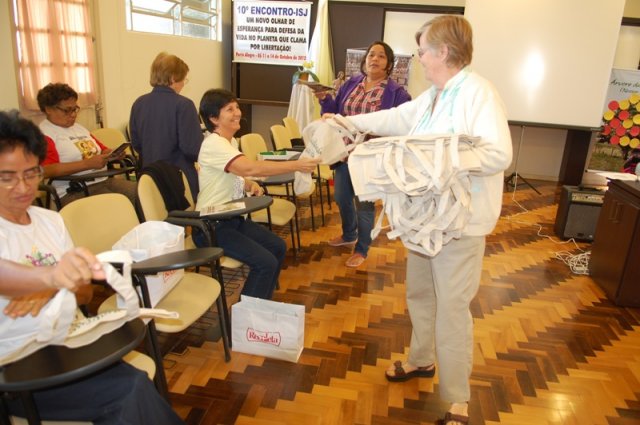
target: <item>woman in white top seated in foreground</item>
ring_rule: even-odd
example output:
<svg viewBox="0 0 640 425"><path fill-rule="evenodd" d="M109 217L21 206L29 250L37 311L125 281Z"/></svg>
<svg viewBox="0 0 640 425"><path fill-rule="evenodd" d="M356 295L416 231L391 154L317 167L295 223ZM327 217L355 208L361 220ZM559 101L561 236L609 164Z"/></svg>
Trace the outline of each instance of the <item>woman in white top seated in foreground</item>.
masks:
<svg viewBox="0 0 640 425"><path fill-rule="evenodd" d="M231 92L221 89L211 89L204 94L200 103L200 115L210 134L203 142L198 158L200 191L198 195L196 209L201 210L207 206L220 204L244 197L246 193L254 195L262 195L264 190L247 176L269 176L298 171L309 173L315 170L319 160L307 158L298 160L281 162L257 161L247 158L238 148L238 141L233 137L240 128L241 111L236 98ZM281 238L263 226L243 217L229 219L215 223L216 244L224 250L225 254L246 264L251 268L241 294L264 299L270 299L276 286L282 264L286 251L286 244Z"/></svg>
<svg viewBox="0 0 640 425"><path fill-rule="evenodd" d="M0 288L0 307L4 311L0 318L0 351L7 350L15 335L8 336L12 322L28 315L36 317L56 293L61 285L74 290L78 303L86 303L91 298L91 285L78 285L78 279L86 284L90 277L104 278L100 265L96 267L95 259L84 250L76 249L69 253L73 246L61 216L56 212L32 206L43 172L39 164L46 155L47 146L43 135L35 124L12 113L0 112L0 269L3 273ZM35 404L42 420L79 421L90 421L97 425L131 424L148 425L177 425L183 423L165 399L161 397L147 374L122 361L84 378L52 388L33 392ZM54 271L65 273L65 277L53 276L38 282L42 274L21 271L19 266L14 263L35 267L49 268L55 267ZM5 399L10 414L24 416L24 408L19 398L8 395ZM26 284L24 276L9 284L5 281L17 274L31 276L30 290L15 287L18 283ZM74 263L75 267L68 265L69 260ZM61 260L61 267L55 266Z"/></svg>

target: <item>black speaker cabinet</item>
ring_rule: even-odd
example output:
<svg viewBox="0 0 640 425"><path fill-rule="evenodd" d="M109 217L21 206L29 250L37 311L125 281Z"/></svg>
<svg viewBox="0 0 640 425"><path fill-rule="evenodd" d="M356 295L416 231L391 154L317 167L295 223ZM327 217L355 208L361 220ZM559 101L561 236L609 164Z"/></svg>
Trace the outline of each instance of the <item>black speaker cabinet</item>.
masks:
<svg viewBox="0 0 640 425"><path fill-rule="evenodd" d="M605 192L597 189L589 188L583 188L576 186L563 186L560 200L557 212L554 230L557 236L566 239L574 238L578 240L593 241L593 239L604 198Z"/></svg>

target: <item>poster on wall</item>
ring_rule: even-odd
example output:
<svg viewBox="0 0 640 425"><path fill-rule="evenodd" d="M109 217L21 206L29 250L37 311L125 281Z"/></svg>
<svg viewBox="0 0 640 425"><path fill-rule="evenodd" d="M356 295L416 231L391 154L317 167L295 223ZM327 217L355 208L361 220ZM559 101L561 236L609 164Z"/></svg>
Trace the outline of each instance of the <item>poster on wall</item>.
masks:
<svg viewBox="0 0 640 425"><path fill-rule="evenodd" d="M233 5L233 61L243 63L257 63L279 65L293 65L298 66L307 59L310 34L311 2L296 2L253 0L234 0Z"/></svg>
<svg viewBox="0 0 640 425"><path fill-rule="evenodd" d="M409 72L412 56L413 55L395 54L395 61L394 68L390 77L399 84L407 88L409 80ZM347 49L346 53L345 72L346 78L361 73L360 66L362 59L366 53L366 49Z"/></svg>
<svg viewBox="0 0 640 425"><path fill-rule="evenodd" d="M617 172L634 173L636 165L640 160L640 70L612 69L611 76L603 110L601 126L596 136L597 141L592 153L588 168L592 170L599 170Z"/></svg>

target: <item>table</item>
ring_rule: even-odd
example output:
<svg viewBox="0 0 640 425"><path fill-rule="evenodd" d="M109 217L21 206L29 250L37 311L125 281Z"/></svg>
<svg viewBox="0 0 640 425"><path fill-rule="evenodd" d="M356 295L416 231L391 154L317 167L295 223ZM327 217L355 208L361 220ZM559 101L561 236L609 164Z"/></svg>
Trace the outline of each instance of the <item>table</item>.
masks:
<svg viewBox="0 0 640 425"><path fill-rule="evenodd" d="M608 297L615 305L627 307L640 307L640 249L640 182L613 180L609 182L609 188L605 195L595 232L590 261L590 273L594 281L601 286Z"/></svg>
<svg viewBox="0 0 640 425"><path fill-rule="evenodd" d="M267 208L273 203L273 199L269 196L251 196L231 201L227 203L243 202L245 204L245 208L218 212L205 215L198 215L199 218L215 221L228 219L243 215L259 210Z"/></svg>
<svg viewBox="0 0 640 425"><path fill-rule="evenodd" d="M85 194L85 196L89 196L88 187L86 182L105 177L111 177L122 174L127 174L135 171L135 167L121 167L119 168L114 168L82 174L77 174L54 177L49 179L49 183L55 180L74 182L80 183Z"/></svg>
<svg viewBox="0 0 640 425"><path fill-rule="evenodd" d="M295 174L296 173L292 172L285 173L266 177L258 181L261 185L267 185L265 186L274 185L286 185L293 184L295 178Z"/></svg>
<svg viewBox="0 0 640 425"><path fill-rule="evenodd" d="M210 265L212 276L215 280L214 269L218 275L218 282L223 286L222 273L219 267L219 260L223 254L223 250L218 247L205 247L167 253L138 262L132 263L131 272L141 286L143 305L148 308L152 307L145 275L153 275L161 272L205 265ZM162 361L162 355L157 338L156 321L150 321L148 325L150 350L156 363L156 375L154 380L161 395L168 399L168 389ZM216 301L222 336L226 362L230 360L230 340L231 330L225 292L223 287ZM186 314L187 305L183 305L170 309ZM176 291L181 291L181 280L171 291ZM182 300L179 292L174 301ZM158 308L162 308L163 301L159 301ZM167 298L172 297L168 293ZM170 328L165 330L171 332Z"/></svg>
<svg viewBox="0 0 640 425"><path fill-rule="evenodd" d="M294 216L298 247L300 249L300 242L298 212L296 194L293 186L295 179L295 172L290 172L281 174L270 176L257 181L268 192L267 186L277 186L282 185L285 187L286 197L291 199L296 207L296 211ZM288 190L291 184L291 192ZM295 251L295 243L294 245L294 253Z"/></svg>
<svg viewBox="0 0 640 425"><path fill-rule="evenodd" d="M47 346L22 359L4 366L0 368L0 391L19 392L24 403L28 421L30 425L40 423L40 418L31 395L31 391L39 390L71 382L84 377L109 366L120 360L124 355L131 351L141 343L145 335L145 325L139 318L125 323L122 327L104 335L94 342L85 346L74 348L53 345Z"/></svg>

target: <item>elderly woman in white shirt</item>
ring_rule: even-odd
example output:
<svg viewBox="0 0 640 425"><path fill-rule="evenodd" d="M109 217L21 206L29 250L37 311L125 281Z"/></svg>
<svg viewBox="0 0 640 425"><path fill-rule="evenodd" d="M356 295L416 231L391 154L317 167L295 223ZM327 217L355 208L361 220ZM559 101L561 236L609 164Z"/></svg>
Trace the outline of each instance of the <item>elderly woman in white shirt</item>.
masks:
<svg viewBox="0 0 640 425"><path fill-rule="evenodd" d="M460 238L449 241L436 256L428 256L412 251L408 252L407 266L406 297L413 328L409 354L406 362L397 362L386 371L386 378L392 382L405 381L412 378L426 378L434 376L437 360L441 397L452 404L442 421L446 425L468 424L469 379L472 369L473 321L468 307L479 287L486 235L492 232L500 213L502 200L503 172L510 165L512 157L512 144L503 103L493 85L469 69L473 51L471 26L463 16L444 15L425 23L416 34L419 60L432 87L413 100L391 109L347 118L359 131L368 130L380 136L419 134L459 133L480 137L473 150L481 169L471 174L471 217Z"/></svg>

